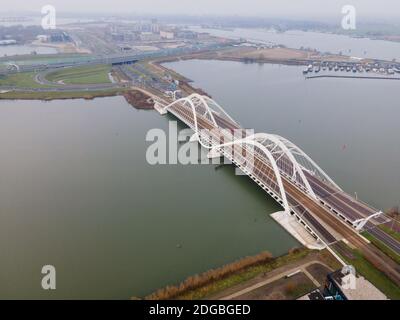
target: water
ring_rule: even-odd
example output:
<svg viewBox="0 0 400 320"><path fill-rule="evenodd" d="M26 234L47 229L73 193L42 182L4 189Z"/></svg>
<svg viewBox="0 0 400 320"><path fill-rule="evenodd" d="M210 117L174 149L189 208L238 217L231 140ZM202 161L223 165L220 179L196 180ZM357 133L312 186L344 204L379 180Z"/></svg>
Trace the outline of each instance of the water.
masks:
<svg viewBox="0 0 400 320"><path fill-rule="evenodd" d="M38 54L53 54L58 52L55 48L38 46L26 45L3 45L1 46L0 47L0 57L7 56L18 55L31 54L34 50Z"/></svg>
<svg viewBox="0 0 400 320"><path fill-rule="evenodd" d="M249 40L266 42L274 44L284 45L290 48L294 48L298 49L302 47L316 49L321 52L328 52L336 54L341 53L345 55L361 58L371 58L389 60L395 59L400 60L400 42L396 42L377 40L373 40L366 38L355 38L344 35L333 34L317 32L307 32L296 30L291 30L286 32L280 33L274 31L262 29L243 29L239 28L234 30L206 29L198 27L191 27L193 31L206 32L218 36L234 39L245 38Z"/></svg>
<svg viewBox="0 0 400 320"><path fill-rule="evenodd" d="M399 204L400 176L400 163L399 122L400 114L398 90L400 85L400 81L353 79L312 79L306 80L302 74L303 67L263 64L246 64L235 62L192 60L169 63L165 65L194 80L194 85L202 88L224 107L229 114L247 128L253 128L258 132L275 133L290 139L305 151L345 190L351 194L357 193L361 199L380 209L387 209Z"/></svg>
<svg viewBox="0 0 400 320"><path fill-rule="evenodd" d="M178 282L190 275L219 266L247 255L253 255L265 250L279 256L299 244L268 215L281 209L246 177L235 176L232 166L216 167L211 165L185 166L178 165L150 166L145 159L145 152L150 143L145 141L146 134L150 128L167 129L171 116L161 116L155 111L138 111L129 106L121 96L90 101L78 100L43 102L37 101L0 101L0 143L1 147L0 168L0 298L98 298L123 299L147 294L159 287ZM41 267L48 264L54 265L57 273L57 290L49 292L41 289Z"/></svg>

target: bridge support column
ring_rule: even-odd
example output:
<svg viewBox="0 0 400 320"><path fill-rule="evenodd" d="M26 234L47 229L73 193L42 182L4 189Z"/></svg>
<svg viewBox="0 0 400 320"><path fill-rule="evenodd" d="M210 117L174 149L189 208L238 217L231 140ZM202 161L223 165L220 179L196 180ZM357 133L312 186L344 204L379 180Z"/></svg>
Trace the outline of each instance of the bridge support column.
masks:
<svg viewBox="0 0 400 320"><path fill-rule="evenodd" d="M353 222L353 226L355 227L357 231L361 231L362 229L370 219L377 217L383 214L383 212L382 211L376 212L378 213L373 214L366 218L357 220Z"/></svg>

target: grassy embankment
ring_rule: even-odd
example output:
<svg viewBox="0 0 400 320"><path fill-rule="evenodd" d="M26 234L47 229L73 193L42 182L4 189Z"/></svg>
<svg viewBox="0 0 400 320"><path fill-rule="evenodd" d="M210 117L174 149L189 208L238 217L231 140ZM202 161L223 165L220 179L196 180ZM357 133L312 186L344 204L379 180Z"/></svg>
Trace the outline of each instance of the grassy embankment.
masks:
<svg viewBox="0 0 400 320"><path fill-rule="evenodd" d="M120 95L129 89L106 89L108 90L86 91L74 91L42 92L22 92L12 91L0 94L0 99L19 100L44 100L67 99L76 99L80 98L87 99L92 99L98 97L104 97Z"/></svg>
<svg viewBox="0 0 400 320"><path fill-rule="evenodd" d="M389 227L385 225L381 225L378 227L388 234L397 240L400 241L400 233L395 231L396 230L393 230Z"/></svg>
<svg viewBox="0 0 400 320"><path fill-rule="evenodd" d="M143 61L142 64L145 68L147 68L156 74L160 77L162 77L166 75L167 74L171 75L174 79L185 82L189 82L190 80L177 72L164 66L163 67L163 63L172 61L176 61L176 59L174 58L162 58L164 59L151 60Z"/></svg>
<svg viewBox="0 0 400 320"><path fill-rule="evenodd" d="M158 300L169 299L183 299L187 300L194 299L201 299L217 293L223 290L239 284L280 267L284 266L302 259L312 252L311 250L304 248L292 250L286 255L280 257L274 258L269 254L265 253L252 257L248 257L222 267L208 271L199 275L196 275L188 278L180 284L175 286L171 286L161 289L145 298Z"/></svg>
<svg viewBox="0 0 400 320"><path fill-rule="evenodd" d="M126 91L126 89L119 89L111 89L97 90L92 90L60 91L13 91L5 92L0 94L0 99L41 99L46 100L80 98L91 99L97 97L101 97L119 95ZM53 72L47 75L48 80L53 81L57 81L61 80L66 84L74 84L78 85L91 84L110 83L108 75L111 69L111 65L101 65L97 66L93 66L72 68L61 69ZM44 88L55 87L51 85L43 85L35 81L35 72L24 72L0 77L0 86L13 86L21 88Z"/></svg>
<svg viewBox="0 0 400 320"><path fill-rule="evenodd" d="M55 71L51 73L47 74L46 79L50 81L55 82L61 81L65 84L95 84L110 83L110 78L109 80L108 74L111 70L111 65L95 65L93 66L86 66L82 67L66 68Z"/></svg>
<svg viewBox="0 0 400 320"><path fill-rule="evenodd" d="M341 243L342 246L349 254L345 256L342 254L338 253L342 258L344 260L355 267L358 274L362 275L388 297L391 299L400 300L400 288L390 279L383 273L374 266L371 262L366 259L360 251L356 249L352 249L343 243Z"/></svg>
<svg viewBox="0 0 400 320"><path fill-rule="evenodd" d="M57 54L35 54L37 55L27 54L4 56L0 57L0 62L6 63L9 62L21 62L27 64L34 62L38 64L42 63L45 64L56 62L65 61L75 60L80 58L85 59L89 56L88 54L74 53L59 53Z"/></svg>
<svg viewBox="0 0 400 320"><path fill-rule="evenodd" d="M389 257L393 260L400 265L400 255L399 255L394 251L378 239L374 237L374 236L367 232L364 232L363 235L366 238L374 245Z"/></svg>
<svg viewBox="0 0 400 320"><path fill-rule="evenodd" d="M35 78L35 73L33 72L21 72L23 73L18 73L12 74L5 76L0 76L0 86L13 86L23 88L46 88L50 86L42 85L34 80L34 76Z"/></svg>

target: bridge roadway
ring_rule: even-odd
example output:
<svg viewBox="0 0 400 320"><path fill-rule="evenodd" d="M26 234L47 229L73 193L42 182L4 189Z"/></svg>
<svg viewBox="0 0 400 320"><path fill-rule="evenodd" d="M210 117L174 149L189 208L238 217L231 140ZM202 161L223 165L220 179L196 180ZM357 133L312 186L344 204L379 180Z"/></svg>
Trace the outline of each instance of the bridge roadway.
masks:
<svg viewBox="0 0 400 320"><path fill-rule="evenodd" d="M291 209L298 217L311 228L313 233L327 245L333 247L338 240L345 239L353 246L359 249L367 259L388 276L398 285L400 285L400 267L392 260L375 247L369 244L357 234L354 228L340 220L327 208L307 195L304 191L291 181L284 175L282 175L282 180ZM253 177L261 182L261 186L265 185L276 194L278 189L277 183L274 179L274 174L269 162L265 157L255 151ZM174 115L194 130L194 120L191 109L183 104L177 104L170 107L168 111ZM221 130L215 135L215 126L206 118L199 114L197 118L199 128L208 129L212 136L210 140L219 143L220 140L229 141L223 136L227 134ZM367 210L365 205L351 199L351 197L343 195L340 200L345 202L346 207L354 208L355 212L359 210ZM217 116L218 115L214 114L215 119L218 124L230 130L237 129L237 125ZM234 154L239 155L245 154L250 151L245 147L236 145ZM224 151L224 156L233 161L237 165L241 164L228 153ZM375 228L372 230L380 230Z"/></svg>

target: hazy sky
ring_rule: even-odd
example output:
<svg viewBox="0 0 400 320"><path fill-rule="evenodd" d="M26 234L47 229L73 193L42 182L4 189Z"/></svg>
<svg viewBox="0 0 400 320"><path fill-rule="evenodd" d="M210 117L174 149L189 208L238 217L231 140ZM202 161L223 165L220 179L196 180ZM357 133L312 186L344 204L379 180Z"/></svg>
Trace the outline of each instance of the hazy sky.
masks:
<svg viewBox="0 0 400 320"><path fill-rule="evenodd" d="M350 4L355 6L360 17L376 18L378 19L400 17L400 0L47 0L43 1L39 0L2 0L0 11L10 11L14 12L23 11L35 11L39 13L42 6L47 4L51 4L60 12L77 12L86 13L86 12L125 13L183 14L202 15L206 14L217 15L247 15L271 17L281 17L312 18L319 20L328 17L334 17L339 15L343 5Z"/></svg>

